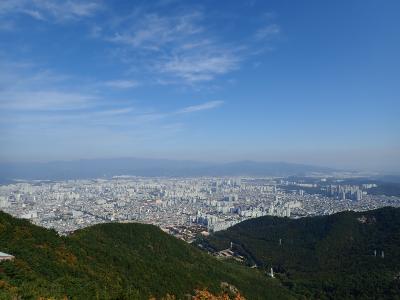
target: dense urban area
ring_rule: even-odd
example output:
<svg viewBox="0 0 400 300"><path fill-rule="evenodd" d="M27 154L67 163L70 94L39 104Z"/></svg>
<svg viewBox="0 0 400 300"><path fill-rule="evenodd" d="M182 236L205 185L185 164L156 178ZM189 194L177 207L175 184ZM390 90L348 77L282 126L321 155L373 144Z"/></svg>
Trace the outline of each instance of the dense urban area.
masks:
<svg viewBox="0 0 400 300"><path fill-rule="evenodd" d="M242 177L226 178L205 177L195 178L154 178L119 176L108 179L18 182L0 186L0 209L16 217L28 219L35 224L54 229L61 234L67 234L77 229L103 222L136 222L153 224L178 237L190 242L200 233L206 235L210 232L220 231L246 219L268 215L295 218L308 216L325 215L346 210L363 211L385 206L400 206L400 197L369 194L370 190L378 186L373 183L347 184L339 177L332 178L320 177L309 180L288 178L246 178Z"/></svg>

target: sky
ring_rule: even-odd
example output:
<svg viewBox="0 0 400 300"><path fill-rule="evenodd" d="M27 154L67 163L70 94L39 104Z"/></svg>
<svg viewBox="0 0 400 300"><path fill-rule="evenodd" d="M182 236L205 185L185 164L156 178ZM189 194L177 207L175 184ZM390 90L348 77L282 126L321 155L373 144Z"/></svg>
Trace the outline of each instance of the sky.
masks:
<svg viewBox="0 0 400 300"><path fill-rule="evenodd" d="M0 162L69 160L91 158L137 157L221 161L249 160L294 162L361 170L400 171L400 1L343 0L333 1L308 0L304 1L270 0L234 1L192 1L156 0L152 1L0 0Z"/></svg>

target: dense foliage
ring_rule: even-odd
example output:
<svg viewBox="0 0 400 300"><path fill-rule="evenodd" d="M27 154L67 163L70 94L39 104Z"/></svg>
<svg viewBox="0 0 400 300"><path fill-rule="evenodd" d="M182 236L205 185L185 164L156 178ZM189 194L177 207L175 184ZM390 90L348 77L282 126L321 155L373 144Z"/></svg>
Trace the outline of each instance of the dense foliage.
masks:
<svg viewBox="0 0 400 300"><path fill-rule="evenodd" d="M237 264L219 261L194 247L163 232L155 226L139 224L120 224L114 223L97 225L78 231L68 237L61 237L54 231L35 226L25 220L16 219L7 214L0 212L0 251L15 255L15 260L0 262L0 299L39 299L39 297L59 299L130 299L148 299L152 297L159 299L168 294L181 300L187 294L193 294L196 289L207 290L218 295L221 291L221 282L226 282L238 288L247 299L291 299L290 293L279 282L269 279L262 273Z"/></svg>
<svg viewBox="0 0 400 300"><path fill-rule="evenodd" d="M232 242L235 250L246 257L248 264L256 264L262 269L269 270L272 266L279 280L292 291L307 298L324 299L400 299L400 209L389 207L366 212L344 212L328 216L297 219L280 218L267 216L242 222L225 231L217 233L204 240L198 242L213 251L224 249Z"/></svg>

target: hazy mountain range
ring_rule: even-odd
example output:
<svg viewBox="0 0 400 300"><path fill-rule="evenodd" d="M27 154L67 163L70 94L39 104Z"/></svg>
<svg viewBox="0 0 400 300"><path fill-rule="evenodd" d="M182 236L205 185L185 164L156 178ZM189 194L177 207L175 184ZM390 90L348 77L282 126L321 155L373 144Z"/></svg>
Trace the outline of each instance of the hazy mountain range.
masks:
<svg viewBox="0 0 400 300"><path fill-rule="evenodd" d="M179 160L155 159L125 158L118 158L116 159L92 159L69 161L39 162L19 163L0 163L0 180L4 181L16 179L24 179L31 180L35 179L48 180L80 179L118 176L122 175L143 176L240 176L278 176L301 175L309 174L315 172L332 172L334 169L323 167L282 162L266 162L244 161L225 163L217 163Z"/></svg>

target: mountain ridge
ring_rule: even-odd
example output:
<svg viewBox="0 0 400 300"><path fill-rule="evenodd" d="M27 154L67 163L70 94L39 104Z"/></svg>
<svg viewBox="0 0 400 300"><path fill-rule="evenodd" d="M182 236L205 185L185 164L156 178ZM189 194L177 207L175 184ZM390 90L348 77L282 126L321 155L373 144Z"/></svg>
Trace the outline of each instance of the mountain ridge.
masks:
<svg viewBox="0 0 400 300"><path fill-rule="evenodd" d="M157 226L134 223L111 223L99 224L78 230L68 236L59 236L55 231L43 228L0 212L0 251L14 255L16 260L0 262L0 299L49 297L75 299L148 299L153 296L158 300L168 294L181 299L197 290L207 289L214 293L221 293L221 284L226 283L235 287L248 299L397 299L400 294L400 208L387 207L374 210L361 212L346 211L331 215L293 219L268 216L247 220L228 229L197 240L195 244L202 246L202 251L163 232ZM214 252L228 248L244 257L248 267L229 260L217 260L206 253L204 249ZM274 271L275 279L267 277L271 267Z"/></svg>
<svg viewBox="0 0 400 300"><path fill-rule="evenodd" d="M225 163L218 163L183 160L157 159L125 158L113 158L108 159L88 159L69 161L38 162L0 163L0 180L7 180L19 179L32 180L59 180L72 179L107 178L124 175L149 177L148 176L171 177L194 176L192 177L203 176L282 176L307 174L315 172L332 172L336 169L326 167L314 166L303 164L280 162L237 161Z"/></svg>
<svg viewBox="0 0 400 300"><path fill-rule="evenodd" d="M226 283L234 286L248 299L295 299L280 283L268 279L263 273L237 264L219 261L202 251L163 232L157 226L135 223L113 223L99 224L79 230L68 236L60 236L54 231L31 224L26 220L17 219L0 211L0 250L15 256L14 261L3 261L0 265L0 299L33 299L43 298L68 299L148 299L152 297L160 299L168 294L176 296L176 299L186 299L185 294L192 294L197 289L206 289L217 294L221 292L221 284Z"/></svg>
<svg viewBox="0 0 400 300"><path fill-rule="evenodd" d="M400 295L400 208L386 207L374 210L362 212L345 211L331 215L293 219L266 216L254 219L247 220L223 231L218 232L205 239L201 239L197 243L213 252L227 248L232 241L234 251L245 257L248 265L256 264L260 268L266 270L274 269L277 278L294 293L313 299L398 299Z"/></svg>

